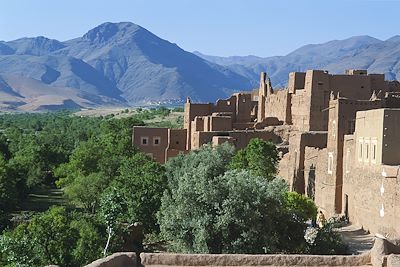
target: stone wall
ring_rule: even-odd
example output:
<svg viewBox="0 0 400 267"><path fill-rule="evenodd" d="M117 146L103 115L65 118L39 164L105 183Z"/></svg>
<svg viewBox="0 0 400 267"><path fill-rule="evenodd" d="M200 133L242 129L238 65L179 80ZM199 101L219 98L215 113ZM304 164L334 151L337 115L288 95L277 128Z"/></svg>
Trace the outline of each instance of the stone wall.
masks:
<svg viewBox="0 0 400 267"><path fill-rule="evenodd" d="M137 267L137 262L136 253L134 252L122 252L120 253L116 253L109 256L105 258L97 260L85 266L86 267Z"/></svg>
<svg viewBox="0 0 400 267"><path fill-rule="evenodd" d="M370 258L369 254L366 254L354 256L340 256L336 255L332 256L304 255L287 255L283 254L273 255L255 255L233 254L171 254L163 253L159 254L153 253L143 253L140 255L143 266L365 266L370 262Z"/></svg>

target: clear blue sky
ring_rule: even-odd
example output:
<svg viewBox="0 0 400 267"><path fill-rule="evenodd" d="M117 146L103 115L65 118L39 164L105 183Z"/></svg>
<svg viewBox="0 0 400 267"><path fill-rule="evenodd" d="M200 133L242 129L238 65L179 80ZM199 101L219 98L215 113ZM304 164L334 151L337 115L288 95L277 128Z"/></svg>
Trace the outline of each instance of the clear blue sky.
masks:
<svg viewBox="0 0 400 267"><path fill-rule="evenodd" d="M368 35L381 39L386 39L394 35L400 34L400 0L274 0L144 0L3 0L0 4L0 40L13 40L21 37L44 36L62 41L81 36L90 29L106 21L116 22L131 21L144 27L159 36L177 44L184 49L190 51L198 50L206 54L226 56L231 55L257 55L261 56L284 55L304 44L319 43L335 39L343 39L356 35Z"/></svg>

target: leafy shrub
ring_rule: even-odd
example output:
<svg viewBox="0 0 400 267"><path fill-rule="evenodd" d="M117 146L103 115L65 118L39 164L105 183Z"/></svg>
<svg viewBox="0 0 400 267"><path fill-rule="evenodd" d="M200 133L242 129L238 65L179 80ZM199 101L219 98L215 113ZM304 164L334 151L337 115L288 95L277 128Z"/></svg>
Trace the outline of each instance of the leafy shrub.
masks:
<svg viewBox="0 0 400 267"><path fill-rule="evenodd" d="M308 254L327 255L337 255L346 254L347 250L347 246L344 244L340 234L335 231L335 224L329 221L321 228L311 228L311 227L307 229L304 237L308 244Z"/></svg>

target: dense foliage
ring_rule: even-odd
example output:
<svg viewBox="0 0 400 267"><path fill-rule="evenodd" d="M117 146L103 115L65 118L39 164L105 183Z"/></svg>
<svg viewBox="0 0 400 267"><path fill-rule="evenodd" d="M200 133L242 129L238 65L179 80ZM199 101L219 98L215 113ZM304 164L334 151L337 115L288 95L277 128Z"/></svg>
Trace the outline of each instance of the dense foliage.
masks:
<svg viewBox="0 0 400 267"><path fill-rule="evenodd" d="M250 171L253 175L258 176L264 177L270 180L274 179L277 171L277 164L279 160L278 152L274 144L270 142L266 142L260 139L255 138L251 140L246 148L239 150L233 158L230 164L230 169L246 169Z"/></svg>
<svg viewBox="0 0 400 267"><path fill-rule="evenodd" d="M197 151L175 157L163 166L155 162L151 158L132 147L132 125L163 125L154 118L164 118L181 110L158 109L125 110L122 117L79 117L66 112L37 114L10 114L0 115L0 232L0 266L43 266L49 264L57 264L61 266L81 266L106 254L124 249L127 226L135 222L140 222L146 234L157 240L163 239L169 244L168 249L181 252L235 253L269 253L273 252L298 253L331 253L342 245L339 237L330 238L331 229L322 229L311 244L304 237L307 220L315 217L316 207L310 199L296 193L288 192L286 184L276 176L278 154L274 144L257 139L252 140L247 147L236 152L231 145L225 144L216 147L206 146ZM57 189L62 195L62 202L53 202L55 206L42 213L34 209L23 210L32 195ZM181 124L175 115L174 125Z"/></svg>
<svg viewBox="0 0 400 267"><path fill-rule="evenodd" d="M35 114L0 114L0 231L11 225L9 221L11 211L19 210L27 200L29 194L45 191L56 186L62 189L66 198L67 209L78 210L71 215L62 207L53 209L45 213L32 216L19 216L13 221L21 223L14 229L6 230L1 237L0 265L19 266L41 266L51 263L56 263L65 266L80 266L101 256L107 240L107 222L104 218L105 205L101 206L101 201L105 199L108 192L114 189L125 199L125 207L118 211L118 222L132 223L137 221L142 222L148 232L159 231L155 216L159 208L166 181L164 168L145 155L139 153L132 146L132 125L144 125L142 113L151 118L168 116L171 110L164 108L143 110L130 116L116 118L112 116L102 117L78 117L66 112ZM116 225L109 245L109 252L121 250L123 230L120 225Z"/></svg>
<svg viewBox="0 0 400 267"><path fill-rule="evenodd" d="M69 213L64 207L56 207L41 215L34 216L30 222L20 224L17 228L12 231L6 231L0 238L0 253L3 254L3 263L13 266L43 266L51 264L56 264L62 266L81 266L86 263L99 257L101 249L101 245L105 239L100 225L92 218L79 216L79 214Z"/></svg>
<svg viewBox="0 0 400 267"><path fill-rule="evenodd" d="M199 150L172 160L166 165L169 182L168 188L163 197L159 218L162 234L171 242L171 250L198 253L245 253L306 252L307 246L304 237L307 220L312 218L316 211L316 207L310 200L295 193L288 193L286 184L278 178L272 179L273 173L261 176L257 176L253 170L261 170L257 168L248 170L246 166L260 166L258 157L255 163L251 163L253 152L265 147L270 148L270 144L259 140L253 140L245 150L250 151L248 164L242 169L231 170L227 168L231 159L235 160L244 152L240 151L234 155L233 147L226 143L214 149L210 146L206 146ZM269 156L275 157L275 153L265 154L263 162L275 162Z"/></svg>

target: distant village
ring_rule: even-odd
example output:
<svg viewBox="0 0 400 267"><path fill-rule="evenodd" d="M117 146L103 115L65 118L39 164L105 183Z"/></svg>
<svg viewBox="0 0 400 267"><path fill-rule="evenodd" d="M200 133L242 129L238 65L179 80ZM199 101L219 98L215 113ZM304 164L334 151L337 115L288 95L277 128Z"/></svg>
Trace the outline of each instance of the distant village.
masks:
<svg viewBox="0 0 400 267"><path fill-rule="evenodd" d="M305 72L290 72L287 88L274 90L266 73L261 73L259 89L249 92L234 93L230 98L212 103L194 103L188 98L184 107L184 128L180 129L133 127L133 145L154 158L158 163L164 163L170 158L199 148L205 144L219 145L225 142L231 143L238 149L243 149L254 137L275 143L280 153L279 176L285 179L292 190L306 195L315 201L316 205L328 216L343 215L352 223L360 226L374 234L380 234L387 237L400 237L400 187L399 182L400 148L400 83L396 81L386 81L383 74L368 74L366 70L346 70L344 74L336 75L320 70L309 70Z"/></svg>

